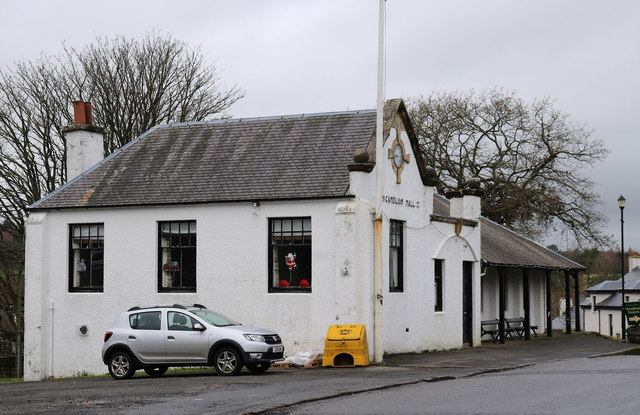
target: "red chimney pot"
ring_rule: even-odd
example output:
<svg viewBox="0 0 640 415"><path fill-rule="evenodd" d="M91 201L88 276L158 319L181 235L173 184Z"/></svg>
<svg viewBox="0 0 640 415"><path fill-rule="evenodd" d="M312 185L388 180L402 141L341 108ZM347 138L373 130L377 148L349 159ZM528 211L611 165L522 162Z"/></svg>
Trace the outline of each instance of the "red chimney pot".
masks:
<svg viewBox="0 0 640 415"><path fill-rule="evenodd" d="M74 124L87 124L92 125L91 106L90 102L78 101L73 101L74 109Z"/></svg>

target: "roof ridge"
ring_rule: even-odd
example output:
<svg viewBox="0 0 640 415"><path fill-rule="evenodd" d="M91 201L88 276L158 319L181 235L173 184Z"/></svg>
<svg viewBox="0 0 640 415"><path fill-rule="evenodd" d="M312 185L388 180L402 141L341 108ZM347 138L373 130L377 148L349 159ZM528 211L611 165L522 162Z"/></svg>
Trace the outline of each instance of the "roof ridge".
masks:
<svg viewBox="0 0 640 415"><path fill-rule="evenodd" d="M267 121L271 121L289 119L300 119L318 117L322 117L342 115L351 115L375 113L376 109L366 109L362 110L351 110L326 112L308 113L290 114L270 116L266 116L231 118L217 119L205 121L195 121L175 123L159 124L153 128L164 128L188 126L207 125L212 125L232 123Z"/></svg>

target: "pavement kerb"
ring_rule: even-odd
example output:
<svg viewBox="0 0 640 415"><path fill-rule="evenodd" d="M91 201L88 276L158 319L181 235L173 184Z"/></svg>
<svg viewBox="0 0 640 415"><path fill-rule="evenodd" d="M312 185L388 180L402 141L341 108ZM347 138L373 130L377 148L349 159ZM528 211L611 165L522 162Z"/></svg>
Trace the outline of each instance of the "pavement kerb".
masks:
<svg viewBox="0 0 640 415"><path fill-rule="evenodd" d="M594 358L612 356L621 355L625 355L632 351L637 351L639 355L640 353L640 347L636 346L637 347L632 347L625 349L617 351L606 353L598 354L590 356L588 357L590 358Z"/></svg>
<svg viewBox="0 0 640 415"><path fill-rule="evenodd" d="M280 410L305 404L347 396L395 388L423 383L432 383L458 379L469 378L485 374L503 372L532 366L535 364L526 364L522 365L510 366L486 369L460 376L439 376L427 378L422 378L410 381L393 383L375 387L348 391L311 398L303 399L298 401L276 406L259 411L250 412L250 414L260 415L269 413L272 411ZM388 366L403 367L403 365L395 365L391 364Z"/></svg>

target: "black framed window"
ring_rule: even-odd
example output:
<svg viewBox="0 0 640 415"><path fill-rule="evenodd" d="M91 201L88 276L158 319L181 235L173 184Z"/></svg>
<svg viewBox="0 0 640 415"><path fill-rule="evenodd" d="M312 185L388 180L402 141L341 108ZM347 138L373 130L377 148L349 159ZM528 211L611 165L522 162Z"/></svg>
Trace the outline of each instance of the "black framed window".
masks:
<svg viewBox="0 0 640 415"><path fill-rule="evenodd" d="M104 274L104 223L94 223L92 224L74 224L70 225L69 260L69 292L103 292Z"/></svg>
<svg viewBox="0 0 640 415"><path fill-rule="evenodd" d="M158 291L177 291L196 292L196 221L173 221L171 222L159 222L158 285Z"/></svg>
<svg viewBox="0 0 640 415"><path fill-rule="evenodd" d="M391 220L390 223L389 246L389 289L393 292L403 292L403 228L404 230L403 222L395 220Z"/></svg>
<svg viewBox="0 0 640 415"><path fill-rule="evenodd" d="M439 259L434 259L434 281L435 303L435 311L439 312L443 311L443 260Z"/></svg>
<svg viewBox="0 0 640 415"><path fill-rule="evenodd" d="M299 218L293 217L287 218L269 218L269 292L310 292L312 281L312 240L311 217L305 217Z"/></svg>

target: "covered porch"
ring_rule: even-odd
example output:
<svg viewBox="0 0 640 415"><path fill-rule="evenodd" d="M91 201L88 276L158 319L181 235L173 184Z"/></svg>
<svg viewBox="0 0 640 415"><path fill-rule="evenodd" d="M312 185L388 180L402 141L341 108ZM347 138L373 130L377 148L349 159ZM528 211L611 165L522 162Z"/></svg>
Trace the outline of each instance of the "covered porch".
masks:
<svg viewBox="0 0 640 415"><path fill-rule="evenodd" d="M481 306L483 340L492 339L503 344L507 338L511 338L515 335L524 340L545 333L547 337L552 337L552 305L551 294L552 278L563 278L566 304L570 304L572 279L575 299L579 299L579 274L585 267L510 230L483 217L481 223L482 245ZM575 307L576 332L580 330L580 307ZM567 318L566 333L571 334L571 321Z"/></svg>

